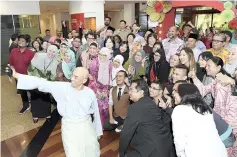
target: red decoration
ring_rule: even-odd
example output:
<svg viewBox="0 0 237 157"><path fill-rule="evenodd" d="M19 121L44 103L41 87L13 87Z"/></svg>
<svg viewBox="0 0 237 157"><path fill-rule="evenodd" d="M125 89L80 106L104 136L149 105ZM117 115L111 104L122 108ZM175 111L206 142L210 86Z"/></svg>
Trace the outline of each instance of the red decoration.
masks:
<svg viewBox="0 0 237 157"><path fill-rule="evenodd" d="M76 14L71 14L71 23L72 29L77 30L79 30L80 24L81 21L82 23L82 28L84 28L84 13L80 13Z"/></svg>
<svg viewBox="0 0 237 157"><path fill-rule="evenodd" d="M237 29L237 20L234 19L232 20L228 23L229 28L232 29Z"/></svg>
<svg viewBox="0 0 237 157"><path fill-rule="evenodd" d="M178 32L179 32L178 36L180 37L184 36L182 35L184 34L182 29L180 28Z"/></svg>
<svg viewBox="0 0 237 157"><path fill-rule="evenodd" d="M163 4L160 2L158 2L156 3L154 9L155 7L156 12L161 12L163 9Z"/></svg>

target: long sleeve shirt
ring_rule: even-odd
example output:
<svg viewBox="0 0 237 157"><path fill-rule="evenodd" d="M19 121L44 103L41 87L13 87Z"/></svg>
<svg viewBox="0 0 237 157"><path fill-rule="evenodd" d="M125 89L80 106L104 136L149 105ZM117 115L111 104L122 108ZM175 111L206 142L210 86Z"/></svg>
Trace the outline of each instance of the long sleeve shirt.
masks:
<svg viewBox="0 0 237 157"><path fill-rule="evenodd" d="M93 114L94 118L93 125L94 126L96 130L97 136L99 136L103 135L102 126L101 122L100 117L97 100L95 93L89 88L85 87L81 90L80 91L73 88L69 82L51 82L41 78L19 74L17 88L20 89L28 90L37 89L40 91L47 93L51 93L56 101L57 103L57 108L59 113L63 118L74 119L78 119L83 118L92 114Z"/></svg>
<svg viewBox="0 0 237 157"><path fill-rule="evenodd" d="M202 96L204 96L210 93L211 93L214 99L214 108L213 110L218 114L233 128L233 132L236 137L237 135L237 122L236 124L237 118L237 106L236 104L237 100L237 96L232 96L231 90L232 90L230 85L226 86L224 86L219 83L215 80L211 81L213 82L207 85L203 85L201 81L196 78L194 80L193 78L193 83L197 86Z"/></svg>
<svg viewBox="0 0 237 157"><path fill-rule="evenodd" d="M170 61L170 57L174 55L175 54L179 53L179 52L184 46L184 41L178 38L177 38L173 40L169 39L171 38L167 38L163 40L162 43L163 44L166 56L166 60L169 62Z"/></svg>
<svg viewBox="0 0 237 157"><path fill-rule="evenodd" d="M193 109L191 105L179 105L174 108L172 115L172 125L174 138L174 142L176 149L176 153L178 157L227 157L226 149L219 136L214 122L213 115L209 113L202 115L198 113Z"/></svg>

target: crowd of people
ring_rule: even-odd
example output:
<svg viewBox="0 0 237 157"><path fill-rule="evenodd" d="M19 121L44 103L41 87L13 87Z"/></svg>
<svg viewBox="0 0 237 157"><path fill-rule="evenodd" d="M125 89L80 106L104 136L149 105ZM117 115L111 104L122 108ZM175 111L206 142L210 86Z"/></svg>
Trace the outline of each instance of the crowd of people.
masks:
<svg viewBox="0 0 237 157"><path fill-rule="evenodd" d="M50 30L45 31L46 37L38 37L32 41L30 35L20 35L14 34L11 38L9 63L17 80L17 87L22 99L23 107L19 114L23 114L31 108L32 115L34 123L37 123L39 118L46 118L50 123L51 111L51 104L56 104L59 113L62 117L62 133L64 148L67 156L76 156L83 153L88 156L99 156L99 145L97 139L103 134L102 130L107 131L114 130L120 134L119 157L155 157L159 156L166 157L237 157L237 43L237 34L226 30L216 30L208 27L204 34L202 30L197 30L191 22L187 22L180 28L173 26L168 29L166 39L158 40L156 30L152 29L142 32L139 25L135 23L129 27L124 20L120 20L120 28L116 29L111 26L111 17L106 17L103 27L96 32L83 28L81 22L79 30L73 30L69 32L66 23L62 21L62 29L57 31L56 36L50 36ZM91 119L95 127L94 132L90 130L91 124ZM79 139L72 135L81 134ZM91 147L85 149L80 147Z"/></svg>

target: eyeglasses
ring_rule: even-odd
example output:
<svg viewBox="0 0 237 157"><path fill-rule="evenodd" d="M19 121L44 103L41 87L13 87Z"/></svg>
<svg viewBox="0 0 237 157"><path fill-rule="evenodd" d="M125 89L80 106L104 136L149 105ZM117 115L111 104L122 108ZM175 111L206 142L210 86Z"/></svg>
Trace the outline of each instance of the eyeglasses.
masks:
<svg viewBox="0 0 237 157"><path fill-rule="evenodd" d="M225 41L218 40L214 40L211 42L220 43Z"/></svg>

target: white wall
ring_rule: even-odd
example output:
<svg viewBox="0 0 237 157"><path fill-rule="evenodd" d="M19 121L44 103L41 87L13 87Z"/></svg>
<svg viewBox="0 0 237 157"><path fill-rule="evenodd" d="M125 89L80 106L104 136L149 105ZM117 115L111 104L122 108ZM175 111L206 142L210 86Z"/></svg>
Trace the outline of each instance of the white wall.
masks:
<svg viewBox="0 0 237 157"><path fill-rule="evenodd" d="M0 1L0 14L3 15L40 15L40 8L39 1L35 0L33 1Z"/></svg>
<svg viewBox="0 0 237 157"><path fill-rule="evenodd" d="M127 25L131 26L135 21L135 3L130 3L132 4L124 4L124 19L127 23Z"/></svg>
<svg viewBox="0 0 237 157"><path fill-rule="evenodd" d="M96 18L96 28L98 29L103 26L104 26L104 2L103 0L101 1L70 1L69 4L69 14L72 15L70 14L84 13L84 16L85 18L94 17Z"/></svg>
<svg viewBox="0 0 237 157"><path fill-rule="evenodd" d="M62 25L61 26L61 21L66 20L70 20L69 15L69 13L57 13L55 14L45 13L40 15L40 21L41 35L43 36L45 35L45 31L46 29L50 29L51 33L51 35L56 35L56 29L61 29Z"/></svg>
<svg viewBox="0 0 237 157"><path fill-rule="evenodd" d="M56 35L57 24L56 20L56 16L55 14L51 14L47 13L48 14L41 14L40 17L40 21L41 35L44 36L45 36L45 30L48 29L51 31L51 35Z"/></svg>
<svg viewBox="0 0 237 157"><path fill-rule="evenodd" d="M121 11L115 12L105 12L106 15L107 13L110 18L111 16L112 21L111 22L111 26L117 29L119 28L120 24L120 20L124 20L124 13L123 8Z"/></svg>

